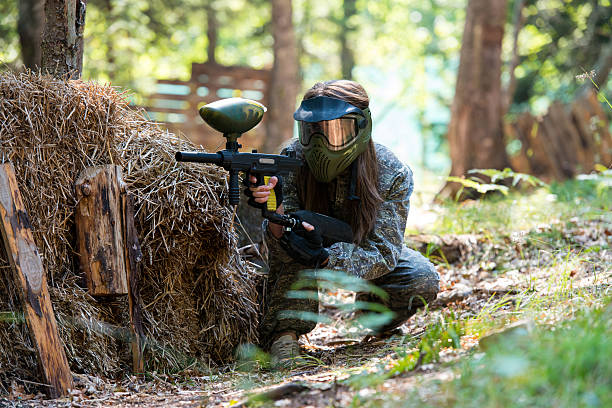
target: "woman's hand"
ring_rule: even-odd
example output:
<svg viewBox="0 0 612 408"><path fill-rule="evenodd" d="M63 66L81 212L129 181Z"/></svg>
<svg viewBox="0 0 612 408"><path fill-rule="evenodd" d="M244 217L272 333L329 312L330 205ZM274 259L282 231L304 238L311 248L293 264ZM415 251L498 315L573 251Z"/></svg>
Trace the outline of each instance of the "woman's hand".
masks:
<svg viewBox="0 0 612 408"><path fill-rule="evenodd" d="M249 175L249 181L252 185L249 187L254 201L261 204L266 204L270 196L270 193L278 183L278 178L275 176L271 176L267 185L254 186L258 179L253 175ZM278 239L283 235L283 226L269 222L268 227L273 236ZM302 222L303 227L308 231L314 230L314 226L306 222ZM280 214L284 214L284 209L282 204L276 209L276 213Z"/></svg>
<svg viewBox="0 0 612 408"><path fill-rule="evenodd" d="M262 204L265 204L268 200L270 195L270 191L274 189L278 182L278 178L275 176L270 177L267 185L254 186L258 179L254 175L250 175L249 178L251 185L249 189L255 202Z"/></svg>
<svg viewBox="0 0 612 408"><path fill-rule="evenodd" d="M278 178L275 176L270 177L267 185L254 186L258 179L253 175L249 175L249 181L252 185L248 187L252 196L252 200L260 204L266 204L270 196L270 193L278 183ZM283 226L269 222L268 228L273 236L278 239L283 235ZM280 214L284 214L284 209L282 204L276 209L276 213Z"/></svg>

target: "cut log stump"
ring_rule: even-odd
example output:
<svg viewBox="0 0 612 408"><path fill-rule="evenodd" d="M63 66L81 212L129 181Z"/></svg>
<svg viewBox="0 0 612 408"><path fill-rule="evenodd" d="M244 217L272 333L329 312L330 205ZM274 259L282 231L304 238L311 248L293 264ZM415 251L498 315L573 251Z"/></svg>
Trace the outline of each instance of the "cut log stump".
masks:
<svg viewBox="0 0 612 408"><path fill-rule="evenodd" d="M109 165L104 166L85 168L80 174L75 184L77 203L75 218L80 263L81 269L84 274L89 292L93 296L103 296L124 295L128 293L128 287L122 231L121 202L121 169L117 166Z"/></svg>
<svg viewBox="0 0 612 408"><path fill-rule="evenodd" d="M9 164L0 164L0 227L2 238L9 261L16 287L20 289L19 296L22 302L27 323L36 351L38 359L44 379L44 383L49 384L48 393L50 397L57 397L68 394L73 385L72 376L61 340L58 334L56 322L47 286L46 275L39 253L33 238L30 221L25 209L18 187L13 166Z"/></svg>
<svg viewBox="0 0 612 408"><path fill-rule="evenodd" d="M129 314L131 319L133 367L135 374L144 373L143 350L144 345L139 290L139 271L142 255L134 222L133 202L122 179L121 167L113 165L85 168L79 176L75 184L77 203L75 219L81 269L85 277L90 295L98 297L106 297L128 295Z"/></svg>

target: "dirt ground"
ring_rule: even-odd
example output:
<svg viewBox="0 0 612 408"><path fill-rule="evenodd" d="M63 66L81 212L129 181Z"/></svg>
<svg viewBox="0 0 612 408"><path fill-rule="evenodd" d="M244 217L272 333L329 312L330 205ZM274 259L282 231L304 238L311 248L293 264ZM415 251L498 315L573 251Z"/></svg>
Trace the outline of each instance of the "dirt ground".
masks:
<svg viewBox="0 0 612 408"><path fill-rule="evenodd" d="M76 388L68 399L46 400L40 395L26 395L16 383L9 398L0 399L0 407L19 407L40 406L51 407L136 406L159 407L238 407L254 401L253 396L265 398L270 406L285 407L315 407L348 406L357 399L366 399L382 393L388 398L398 398L417 389L426 399L430 381L448 381L454 377L453 364L476 351L483 337L463 335L460 348L443 348L436 363L419 364L412 370L386 379L375 386L367 383L362 387L348 384L346 380L392 365L398 358L398 350L414 348L428 326L442 315L454 314L458 319L477 316L510 324L515 320L509 317L519 302L524 303L557 293L571 291L591 294L595 297L607 297L612 273L612 226L605 222L570 220L561 228L544 225L528 232L509 234L498 239L481 236L459 237L459 256L453 263L441 261L437 266L441 279L441 291L436 301L404 324L396 335L385 339L369 339L364 331L351 324L351 314L340 310L334 304L352 302L355 293L344 291L324 294L320 312L330 318L331 323L319 323L314 331L300 338L301 347L308 357L304 365L289 371L271 371L252 367L248 370L236 364L211 370L210 374L183 372L173 376L149 373L146 382L132 377L116 383L89 376L75 375ZM543 313L542 321L556 318Z"/></svg>

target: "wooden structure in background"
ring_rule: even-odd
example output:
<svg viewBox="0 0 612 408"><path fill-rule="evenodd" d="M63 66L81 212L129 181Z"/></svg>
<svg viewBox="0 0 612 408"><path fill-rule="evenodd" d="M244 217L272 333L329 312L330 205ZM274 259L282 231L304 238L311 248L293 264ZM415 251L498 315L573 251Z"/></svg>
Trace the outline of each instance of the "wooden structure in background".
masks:
<svg viewBox="0 0 612 408"><path fill-rule="evenodd" d="M224 147L225 139L217 132L204 123L198 112L199 106L224 98L238 96L259 101L267 106L268 102L267 92L269 87L271 72L267 70L258 70L246 67L234 66L225 66L212 62L205 63L193 63L190 81L183 81L166 79L158 80L156 93L150 96L145 108L151 120L161 122L172 132L203 146L212 152ZM262 123L244 135L240 140L245 149L260 148L264 138L266 117Z"/></svg>
<svg viewBox="0 0 612 408"><path fill-rule="evenodd" d="M18 187L13 166L9 164L0 164L0 227L2 238L13 275L24 309L24 313L44 379L43 382L50 385L48 390L51 397L57 397L68 394L73 385L72 376L61 340L58 333L56 321L48 291L46 275L39 253L33 238L30 221L25 209Z"/></svg>
<svg viewBox="0 0 612 408"><path fill-rule="evenodd" d="M520 151L510 158L513 169L519 172L531 174L546 180L564 180L580 174L593 171L596 163L608 167L612 164L612 137L609 130L609 123L595 92L589 90L581 97L566 105L556 102L551 105L547 113L541 117L536 117L527 112L523 113L512 123L508 123L505 130L508 140L519 140L521 147Z"/></svg>
<svg viewBox="0 0 612 408"><path fill-rule="evenodd" d="M143 350L143 336L139 289L139 263L142 256L134 221L133 202L123 182L121 168L115 165L108 165L83 169L75 184L77 203L75 218L80 265L86 280L89 292L93 296L105 298L116 296L128 295L128 305L131 324L133 367L135 373L144 373Z"/></svg>

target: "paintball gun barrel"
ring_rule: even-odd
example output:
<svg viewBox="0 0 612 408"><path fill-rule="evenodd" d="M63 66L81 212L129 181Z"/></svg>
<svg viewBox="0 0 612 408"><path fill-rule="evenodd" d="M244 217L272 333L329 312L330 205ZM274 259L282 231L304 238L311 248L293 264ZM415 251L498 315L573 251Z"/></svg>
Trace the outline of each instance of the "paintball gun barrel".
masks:
<svg viewBox="0 0 612 408"><path fill-rule="evenodd" d="M250 153L239 152L240 145L237 140L241 135L256 126L262 119L266 108L258 102L241 98L230 98L219 100L200 107L199 113L206 123L216 130L222 133L227 140L225 149L215 153L193 152L176 152L175 159L180 162L211 163L222 167L229 172L229 205L237 205L240 199L239 172L243 172L255 175L258 184L267 183L270 176L287 174L298 169L305 164L295 156L295 152L291 151L286 155L264 154L254 150ZM306 221L319 229L323 237L324 243L330 244L336 242L352 242L353 234L350 226L342 221L324 215L306 211L299 211L295 213L286 215L276 213L276 197L272 189L266 208L262 208L262 216L272 222L298 231L302 229L301 221Z"/></svg>

